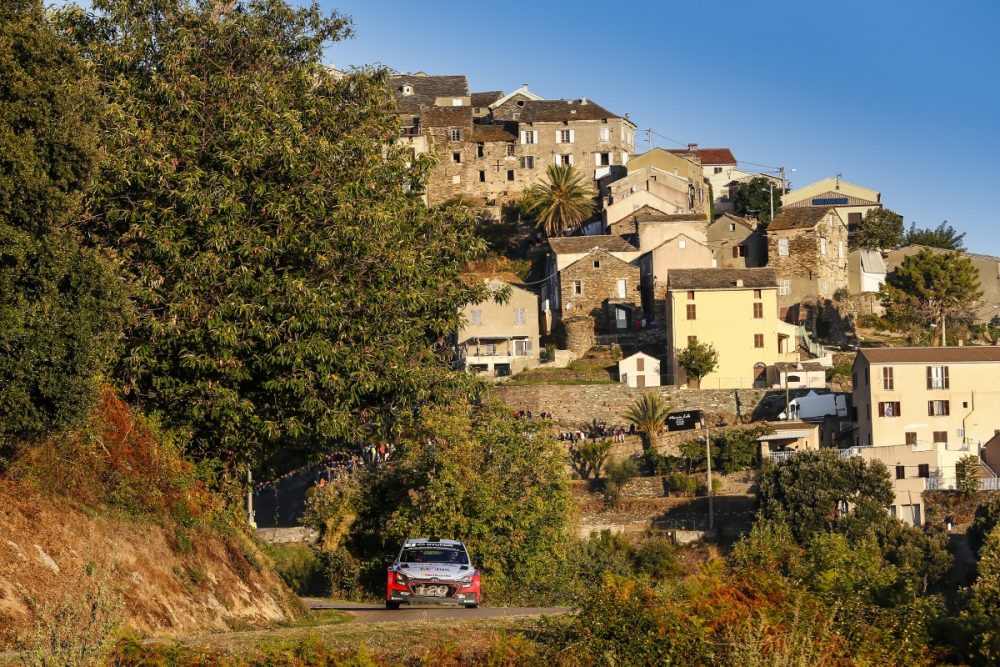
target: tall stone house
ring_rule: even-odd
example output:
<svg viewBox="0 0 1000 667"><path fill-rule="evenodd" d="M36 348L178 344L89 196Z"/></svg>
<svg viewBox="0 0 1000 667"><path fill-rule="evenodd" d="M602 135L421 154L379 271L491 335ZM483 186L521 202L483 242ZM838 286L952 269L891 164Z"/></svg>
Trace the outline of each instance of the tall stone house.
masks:
<svg viewBox="0 0 1000 667"><path fill-rule="evenodd" d="M714 252L719 266L727 268L747 268L762 267L767 264L767 243L764 234L759 230L756 222L730 213L724 213L707 226L707 242Z"/></svg>
<svg viewBox="0 0 1000 667"><path fill-rule="evenodd" d="M847 251L848 241L848 228L835 208L808 207L784 209L767 226L768 266L774 269L778 282L778 300L782 318L789 322L802 323L811 322L816 313L814 306L818 303L831 298L838 289L848 287Z"/></svg>
<svg viewBox="0 0 1000 667"><path fill-rule="evenodd" d="M735 187L754 178L761 177L773 181L776 189L782 186L782 180L774 174L749 172L739 168L737 160L729 147L701 148L695 143L690 143L686 149L669 149L671 153L695 160L701 165L704 177L711 186L714 199L715 214L734 211L732 198Z"/></svg>
<svg viewBox="0 0 1000 667"><path fill-rule="evenodd" d="M600 179L617 167L623 169L634 152L636 126L628 120L585 98L574 100L544 100L524 85L506 96L500 91L470 93L465 76L433 76L416 74L391 77L389 85L396 98L402 139L412 145L415 153L430 152L439 157L426 189L426 202L433 206L456 196L466 197L492 217L500 219L505 205L517 200L527 187L544 180L547 165L567 163L575 166L597 193Z"/></svg>

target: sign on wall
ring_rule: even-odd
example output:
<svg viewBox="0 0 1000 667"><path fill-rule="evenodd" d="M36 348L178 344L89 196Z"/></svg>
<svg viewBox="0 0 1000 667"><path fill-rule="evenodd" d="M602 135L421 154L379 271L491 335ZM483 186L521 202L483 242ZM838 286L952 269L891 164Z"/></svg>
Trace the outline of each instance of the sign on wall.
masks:
<svg viewBox="0 0 1000 667"><path fill-rule="evenodd" d="M667 417L667 431L677 431L690 430L696 428L700 423L702 419L702 414L700 410L691 410L682 412L670 413Z"/></svg>

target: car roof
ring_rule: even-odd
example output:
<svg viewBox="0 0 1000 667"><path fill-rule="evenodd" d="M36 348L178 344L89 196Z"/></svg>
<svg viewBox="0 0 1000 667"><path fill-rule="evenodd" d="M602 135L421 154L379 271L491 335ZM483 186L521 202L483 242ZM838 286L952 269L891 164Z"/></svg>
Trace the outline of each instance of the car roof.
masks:
<svg viewBox="0 0 1000 667"><path fill-rule="evenodd" d="M431 538L414 538L412 539L407 539L404 544L403 547L424 546L435 546L458 547L466 548L462 542L454 540Z"/></svg>

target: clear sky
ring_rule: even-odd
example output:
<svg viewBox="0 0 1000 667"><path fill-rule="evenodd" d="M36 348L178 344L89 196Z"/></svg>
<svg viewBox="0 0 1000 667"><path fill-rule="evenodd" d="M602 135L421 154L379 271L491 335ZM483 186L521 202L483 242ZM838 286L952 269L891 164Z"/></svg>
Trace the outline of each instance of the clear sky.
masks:
<svg viewBox="0 0 1000 667"><path fill-rule="evenodd" d="M502 3L437 1L421 3L393 0L320 0L324 6L354 17L356 38L330 48L327 60L341 68L379 63L400 71L467 75L472 91L502 90L507 93L523 83L547 99L588 97L618 114L628 113L639 129L639 146L645 148L645 128L654 129L656 146L675 147L692 141L703 147L729 146L738 160L793 169L792 188L841 173L844 180L881 191L883 204L924 228L946 221L966 234L968 250L1000 256L1000 228L992 200L997 194L991 171L1000 150L1000 39L994 35L1000 16L1000 3L993 0L885 0L821 2L802 0L687 2L560 2L508 0Z"/></svg>

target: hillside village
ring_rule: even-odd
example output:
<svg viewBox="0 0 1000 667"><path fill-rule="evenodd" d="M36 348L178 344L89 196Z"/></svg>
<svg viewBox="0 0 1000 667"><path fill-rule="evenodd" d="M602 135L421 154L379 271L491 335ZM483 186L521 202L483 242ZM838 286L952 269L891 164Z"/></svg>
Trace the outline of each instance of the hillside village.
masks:
<svg viewBox="0 0 1000 667"><path fill-rule="evenodd" d="M547 165L570 165L594 194L594 212L576 228L549 235L528 225L513 225L505 255L532 268L518 277L502 261L496 271L477 269L468 278L483 281L495 292L507 289L509 300L466 305L456 338L457 366L503 384L580 382L571 367L593 349L612 348L616 359L591 382L614 382L624 395L659 386L685 409L700 404L698 392L770 392L778 398L756 417L783 428L799 425L787 438L761 440L761 454L779 462L798 449L839 446L843 455L880 459L895 472L896 501L891 511L918 526L926 514L919 491L956 488L956 462L965 455L981 455L982 489L1000 489L999 391L989 380L1000 376L1000 349L990 337L953 340L949 347L882 348L899 342L865 342L862 323L883 313L878 288L917 246L881 249L859 246L855 238L867 214L883 207L882 192L835 177L793 188L784 169L745 171L729 147L638 148L636 123L608 109L615 104L586 98L549 100L523 85L511 91L472 92L466 77L419 74L392 76L389 84L397 100L402 137L416 152L439 156L423 195L429 206L459 201L473 208L484 225L522 220L519 203L526 190L546 180ZM966 253L975 266L983 294L974 306L977 325L996 325L1000 306L1000 258ZM691 344L711 346L719 356L711 371L694 378L678 360ZM514 398L511 407L551 413L566 428L587 424L573 414L596 412ZM738 189L756 180L768 194L766 210L738 216L734 204ZM521 396L513 385L501 395ZM797 415L800 403L817 405ZM852 373L843 372L857 351Z"/></svg>

